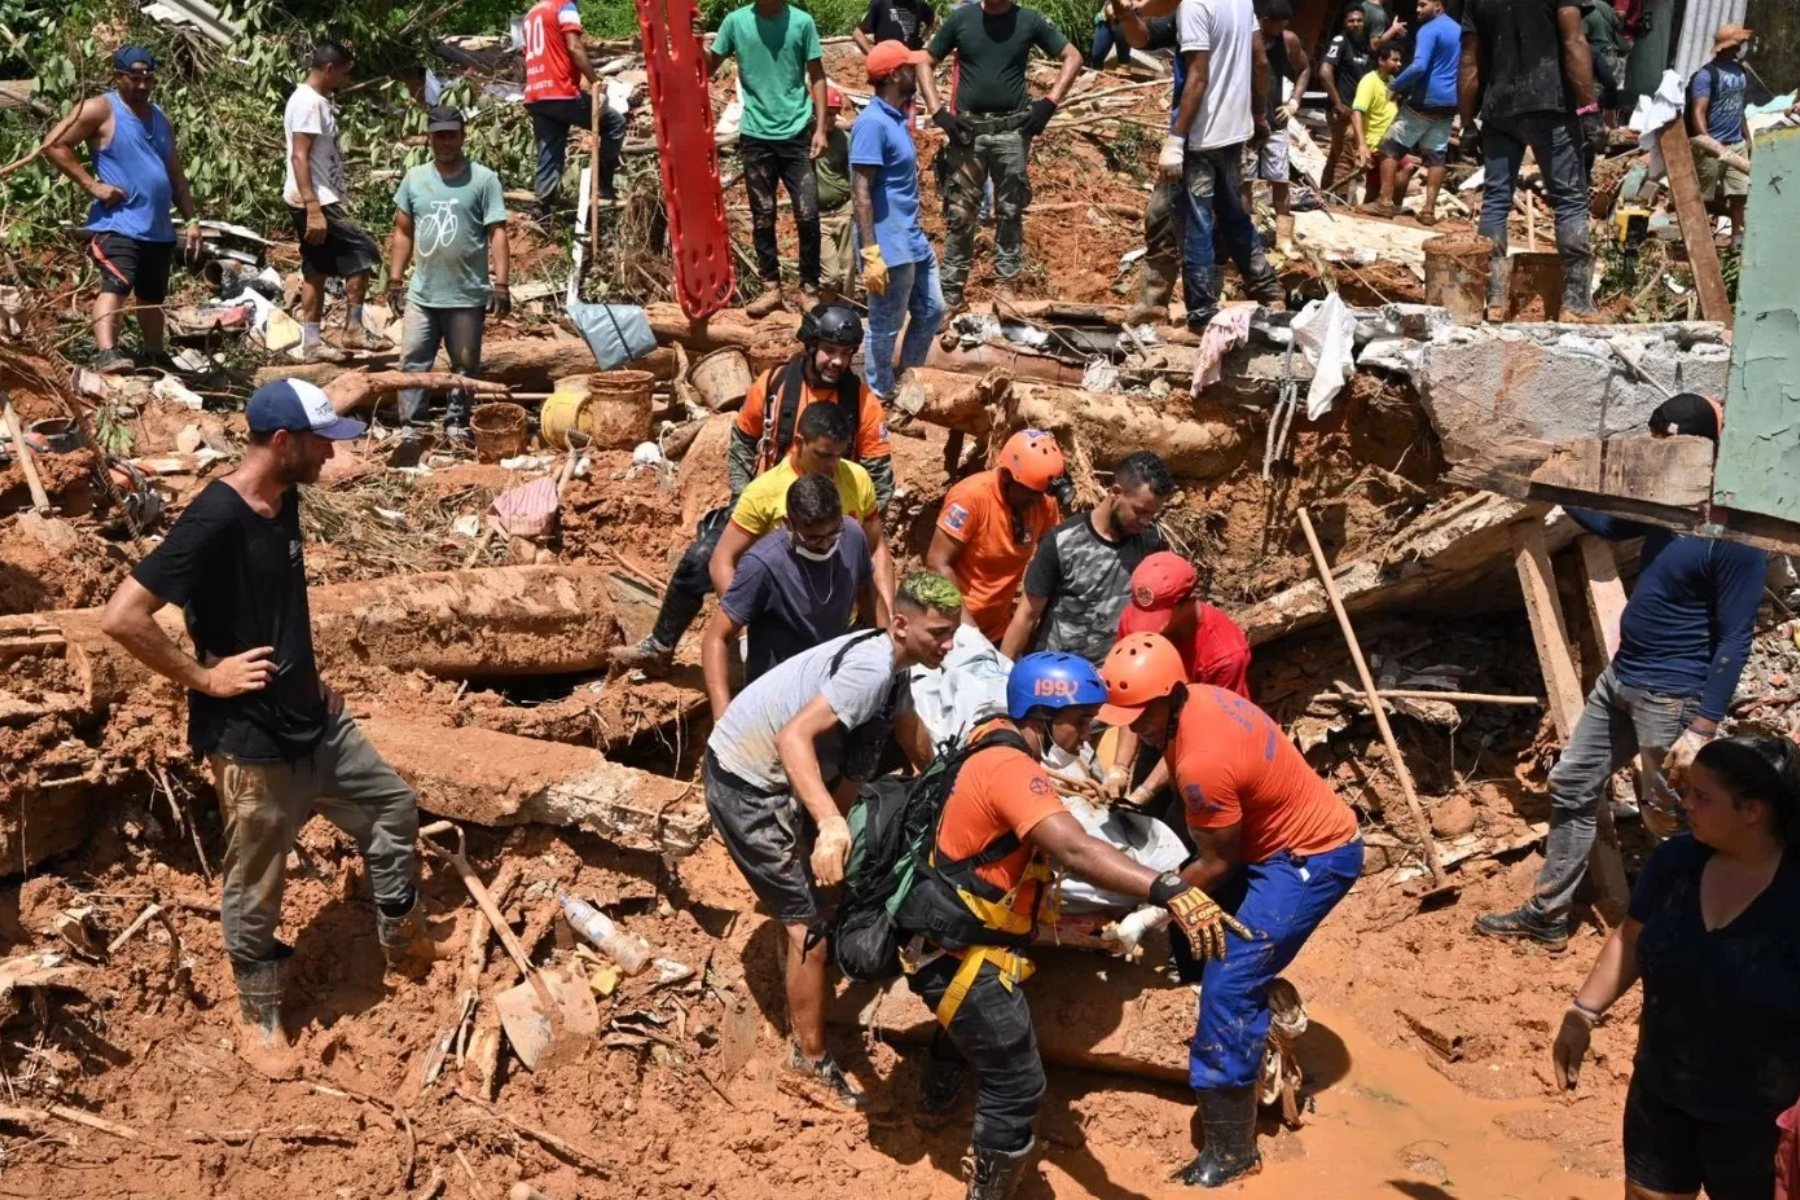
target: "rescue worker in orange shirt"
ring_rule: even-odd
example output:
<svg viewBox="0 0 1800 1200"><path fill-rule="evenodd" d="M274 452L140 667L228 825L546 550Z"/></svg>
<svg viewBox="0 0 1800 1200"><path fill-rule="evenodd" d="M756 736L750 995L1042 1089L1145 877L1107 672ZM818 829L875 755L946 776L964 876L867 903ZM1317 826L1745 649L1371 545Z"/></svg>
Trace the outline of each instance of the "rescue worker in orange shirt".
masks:
<svg viewBox="0 0 1800 1200"><path fill-rule="evenodd" d="M1130 729L1166 756L1198 853L1180 872L1182 880L1218 898L1253 935L1230 930L1222 959L1196 964L1177 941L1172 947L1184 978L1201 982L1199 1018L1190 1050L1189 1084L1196 1090L1205 1130L1205 1149L1175 1176L1186 1184L1214 1187L1261 1169L1255 1142L1256 1089L1269 1026L1268 987L1360 876L1364 853L1355 814L1310 767L1279 726L1249 700L1221 688L1190 683L1180 653L1158 634L1134 634L1119 641L1101 670L1109 701L1096 715L1100 723Z"/></svg>
<svg viewBox="0 0 1800 1200"><path fill-rule="evenodd" d="M1050 488L1064 473L1064 457L1052 433L1027 429L1012 435L1002 449L999 466L958 482L947 493L926 556L927 568L953 579L965 597L963 623L974 626L997 647L1008 627L1019 587L1039 542L1061 519L1060 507Z"/></svg>
<svg viewBox="0 0 1800 1200"><path fill-rule="evenodd" d="M1197 596L1198 575L1193 565L1177 554L1164 551L1147 556L1131 575L1131 601L1120 617L1117 636L1121 639L1140 633L1159 633L1175 647L1182 660L1188 682L1219 687L1250 700L1247 675L1252 655L1246 636L1227 615ZM1168 786L1170 774L1167 763L1159 759L1133 788L1132 779L1138 776L1139 739L1128 729L1120 729L1106 777L1106 788L1130 807L1145 808Z"/></svg>
<svg viewBox="0 0 1800 1200"><path fill-rule="evenodd" d="M803 316L797 335L802 348L784 364L766 372L753 381L734 426L727 455L730 503L707 512L698 522L695 539L674 570L652 631L638 643L609 651L609 663L618 670L666 671L680 640L714 588L710 565L738 500L752 480L781 463L792 448L800 414L813 403L835 402L847 417L850 430L848 458L867 471L875 490L876 522L895 490L892 455L885 415L869 387L849 368L865 336L860 316L845 304L831 303L816 306ZM893 594L891 559L878 552L876 585L883 602Z"/></svg>
<svg viewBox="0 0 1800 1200"><path fill-rule="evenodd" d="M946 764L939 786L947 789L934 842L894 920L914 937L908 976L911 988L934 1009L939 1022L919 1102L929 1112L944 1112L955 1102L969 1067L979 1077L966 1200L1007 1200L1034 1144L1035 1119L1047 1086L1029 1009L1020 986L1033 969L1018 951L1032 942L1041 916L1052 918L1052 862L1084 881L1167 908L1191 955L1210 962L1223 952L1228 938L1250 936L1200 889L1171 872L1157 873L1087 833L1062 802L1043 761L1054 749L1080 754L1107 691L1093 665L1075 653L1049 652L1026 656L1013 667L1007 679L1007 716L976 727L967 746Z"/></svg>

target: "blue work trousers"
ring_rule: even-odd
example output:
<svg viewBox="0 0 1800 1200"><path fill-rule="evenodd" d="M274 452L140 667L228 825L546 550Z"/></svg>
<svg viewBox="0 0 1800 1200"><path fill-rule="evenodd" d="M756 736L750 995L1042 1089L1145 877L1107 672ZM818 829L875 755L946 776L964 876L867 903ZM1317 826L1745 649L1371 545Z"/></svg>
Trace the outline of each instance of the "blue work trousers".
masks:
<svg viewBox="0 0 1800 1200"><path fill-rule="evenodd" d="M1257 1083L1270 1020L1267 998L1270 982L1291 963L1314 930L1347 893L1360 874L1365 850L1360 838L1334 850L1300 859L1284 851L1261 863L1246 865L1219 900L1227 908L1231 890L1243 890L1234 915L1256 935L1247 942L1228 932L1225 958L1207 963L1202 971L1198 1023L1190 1049L1190 1086L1197 1090L1240 1087Z"/></svg>
<svg viewBox="0 0 1800 1200"><path fill-rule="evenodd" d="M1185 199L1182 270L1188 329L1201 332L1218 310L1226 260L1235 262L1244 278L1246 293L1264 303L1280 297L1280 284L1265 256L1256 229L1240 195L1242 144L1204 150L1188 147L1184 162Z"/></svg>

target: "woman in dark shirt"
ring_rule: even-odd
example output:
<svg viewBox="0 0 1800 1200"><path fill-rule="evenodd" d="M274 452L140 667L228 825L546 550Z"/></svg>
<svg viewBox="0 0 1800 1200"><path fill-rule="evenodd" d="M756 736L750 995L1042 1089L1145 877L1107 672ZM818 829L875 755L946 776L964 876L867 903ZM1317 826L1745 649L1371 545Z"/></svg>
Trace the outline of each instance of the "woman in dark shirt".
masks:
<svg viewBox="0 0 1800 1200"><path fill-rule="evenodd" d="M1773 1195L1779 1114L1800 1098L1800 848L1800 747L1785 738L1738 737L1710 742L1696 755L1682 803L1692 833L1670 839L1650 857L1635 889L1627 920L1613 934L1563 1020L1553 1053L1563 1085L1573 1089L1593 1026L1635 980L1642 979L1644 991L1639 1040L1623 1123L1628 1197L1640 1200L1696 1196L1703 1186L1710 1200L1768 1200Z"/></svg>

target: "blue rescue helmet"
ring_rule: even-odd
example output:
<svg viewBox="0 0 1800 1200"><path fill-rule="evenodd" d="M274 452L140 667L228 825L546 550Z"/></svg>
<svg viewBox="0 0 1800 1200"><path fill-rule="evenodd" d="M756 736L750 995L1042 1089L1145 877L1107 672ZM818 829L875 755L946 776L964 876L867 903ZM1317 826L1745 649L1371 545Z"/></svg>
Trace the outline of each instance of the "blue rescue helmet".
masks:
<svg viewBox="0 0 1800 1200"><path fill-rule="evenodd" d="M1068 652L1040 652L1025 656L1015 663L1008 677L1006 694L1008 715L1014 721L1024 720L1033 709L1042 708L1054 710L1072 707L1103 705L1107 700L1107 688L1095 667L1085 658Z"/></svg>

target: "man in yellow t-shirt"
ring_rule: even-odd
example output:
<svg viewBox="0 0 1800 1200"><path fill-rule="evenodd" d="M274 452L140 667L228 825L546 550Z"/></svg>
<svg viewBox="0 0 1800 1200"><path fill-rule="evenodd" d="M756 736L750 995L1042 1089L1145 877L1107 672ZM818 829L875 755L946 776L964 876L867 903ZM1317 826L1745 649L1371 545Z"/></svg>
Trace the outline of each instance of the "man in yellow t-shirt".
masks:
<svg viewBox="0 0 1800 1200"><path fill-rule="evenodd" d="M1375 152L1399 113L1399 106L1389 89L1389 83L1401 68L1404 56L1400 45L1393 43L1384 46L1378 51L1374 70L1364 75L1359 82L1352 106L1352 119L1357 135L1356 151L1359 165L1366 171L1365 196L1380 196L1380 164Z"/></svg>
<svg viewBox="0 0 1800 1200"><path fill-rule="evenodd" d="M716 595L727 593L741 557L760 538L778 528L785 519L788 488L802 475L830 475L837 485L845 518L860 522L871 554L877 603L877 623L885 627L893 586L893 562L884 538L881 513L870 472L857 463L845 459L850 439L849 421L841 408L832 404L813 404L804 409L796 422L794 444L786 458L745 486L708 565Z"/></svg>

